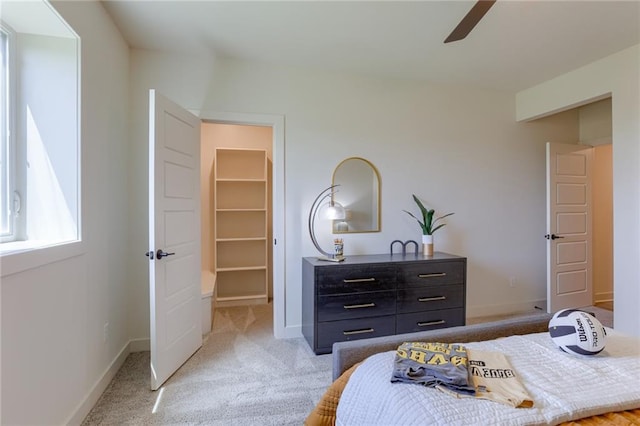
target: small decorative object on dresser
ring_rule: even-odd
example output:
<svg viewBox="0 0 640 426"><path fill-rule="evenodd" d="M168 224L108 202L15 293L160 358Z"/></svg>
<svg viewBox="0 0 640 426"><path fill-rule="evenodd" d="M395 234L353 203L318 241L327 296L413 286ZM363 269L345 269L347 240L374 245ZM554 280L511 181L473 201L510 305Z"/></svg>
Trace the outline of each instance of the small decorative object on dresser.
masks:
<svg viewBox="0 0 640 426"><path fill-rule="evenodd" d="M426 256L432 256L433 254L433 235L422 235L423 253Z"/></svg>
<svg viewBox="0 0 640 426"><path fill-rule="evenodd" d="M455 326L465 325L466 293L466 258L436 251L431 258L405 256L401 254L356 255L338 264L323 262L314 257L303 258L302 273L302 333L316 354L330 353L334 342L397 334Z"/></svg>
<svg viewBox="0 0 640 426"><path fill-rule="evenodd" d="M427 209L416 195L412 195L415 202L418 206L421 212L422 220L421 220L409 211L403 210L417 221L421 228L423 234L422 238L423 246L423 255L428 256L433 256L434 251L433 244L433 233L439 229L446 225L446 223L441 223L436 225L437 222L446 217L453 215L453 212L434 218L435 210L433 209Z"/></svg>
<svg viewBox="0 0 640 426"><path fill-rule="evenodd" d="M412 244L414 248L413 254L418 255L418 244L416 241L412 240L408 240L404 242L400 240L395 240L391 242L390 247L390 254L393 255L393 251L394 247L395 244L399 243L402 248L401 249L402 254L404 257L407 253L407 246L411 247Z"/></svg>

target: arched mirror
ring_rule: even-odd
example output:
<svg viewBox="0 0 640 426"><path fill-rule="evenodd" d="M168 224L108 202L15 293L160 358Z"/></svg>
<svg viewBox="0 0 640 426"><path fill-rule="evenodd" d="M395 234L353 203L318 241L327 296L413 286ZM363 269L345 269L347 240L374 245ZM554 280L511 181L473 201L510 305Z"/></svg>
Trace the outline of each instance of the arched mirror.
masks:
<svg viewBox="0 0 640 426"><path fill-rule="evenodd" d="M333 233L355 233L380 232L380 176L374 165L367 160L359 157L350 157L341 162L334 171L332 181L333 185L340 185L333 196L333 201L341 204L345 209L345 219L333 221Z"/></svg>

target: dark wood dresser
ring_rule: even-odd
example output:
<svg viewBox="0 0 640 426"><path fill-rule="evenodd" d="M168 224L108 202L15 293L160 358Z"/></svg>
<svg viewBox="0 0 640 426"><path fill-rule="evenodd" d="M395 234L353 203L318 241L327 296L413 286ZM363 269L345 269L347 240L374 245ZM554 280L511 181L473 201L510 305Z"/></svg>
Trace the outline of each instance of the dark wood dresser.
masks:
<svg viewBox="0 0 640 426"><path fill-rule="evenodd" d="M466 293L466 258L436 251L432 257L424 257L420 254L368 255L349 256L345 261L338 263L320 261L313 257L303 258L302 275L302 333L316 354L330 353L334 342L465 325Z"/></svg>

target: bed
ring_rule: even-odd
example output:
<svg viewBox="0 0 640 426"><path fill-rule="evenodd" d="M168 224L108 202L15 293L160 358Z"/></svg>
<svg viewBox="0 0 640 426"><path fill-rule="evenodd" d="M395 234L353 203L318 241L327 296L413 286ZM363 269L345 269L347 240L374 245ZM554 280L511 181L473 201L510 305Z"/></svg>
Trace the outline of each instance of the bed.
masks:
<svg viewBox="0 0 640 426"><path fill-rule="evenodd" d="M551 315L544 314L475 325L346 342L335 343L333 347L333 383L305 422L308 426L323 425L429 424L640 424L640 339L623 336L610 329L605 351L596 357L578 357L565 354L555 348L548 335L548 325ZM506 354L534 399L534 409L516 409L492 402L475 399L460 400L432 389L410 384L391 384L389 379L393 365L393 353L400 344L409 341L423 341L449 343L463 343L469 347L498 349ZM595 374L586 384L575 382L575 372L588 371ZM563 368L548 368L550 363L544 356L558 357L555 363ZM569 382L549 378L560 371L563 378L572 378ZM597 389L592 384L607 383L607 387ZM604 362L615 364L600 371ZM603 378L597 375L607 371ZM582 362L592 363L585 367ZM621 364L622 372L617 369Z"/></svg>

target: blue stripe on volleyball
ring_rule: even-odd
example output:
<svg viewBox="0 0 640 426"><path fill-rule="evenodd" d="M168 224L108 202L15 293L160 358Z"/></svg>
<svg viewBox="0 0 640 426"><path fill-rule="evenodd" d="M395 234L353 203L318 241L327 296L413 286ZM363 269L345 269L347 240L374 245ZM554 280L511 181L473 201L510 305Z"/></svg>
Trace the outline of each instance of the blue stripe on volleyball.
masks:
<svg viewBox="0 0 640 426"><path fill-rule="evenodd" d="M575 326L571 325L564 325L562 326L553 326L549 328L549 332L552 338L560 337L572 334L575 334L576 332Z"/></svg>
<svg viewBox="0 0 640 426"><path fill-rule="evenodd" d="M557 317L565 317L569 315L574 312L585 312L585 311L578 309L567 309L563 311L562 311L557 314L556 313Z"/></svg>
<svg viewBox="0 0 640 426"><path fill-rule="evenodd" d="M599 349L601 350L595 351L588 351L583 349L578 346L574 345L567 345L566 347L568 350L577 354L586 355L595 355L601 352L604 348Z"/></svg>

